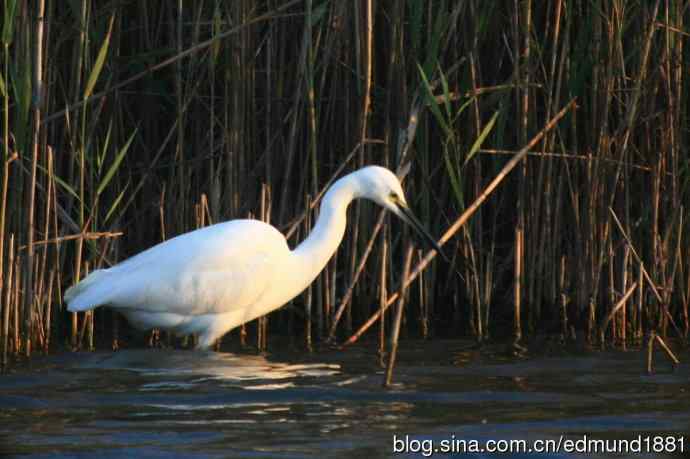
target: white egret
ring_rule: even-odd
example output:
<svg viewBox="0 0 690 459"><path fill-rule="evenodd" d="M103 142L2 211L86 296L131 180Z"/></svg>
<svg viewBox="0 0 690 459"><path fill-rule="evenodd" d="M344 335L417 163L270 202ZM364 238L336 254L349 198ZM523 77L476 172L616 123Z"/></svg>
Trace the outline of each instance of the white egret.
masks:
<svg viewBox="0 0 690 459"><path fill-rule="evenodd" d="M345 176L334 183L323 198L318 219L309 236L293 250L289 249L285 237L273 226L257 220L234 220L209 226L177 236L148 249L110 268L97 270L66 291L65 296L69 312L86 311L101 305L107 305L120 311L134 327L141 329L160 328L179 334L199 333L198 348L207 349L220 337L233 328L277 309L302 292L317 276L337 249L344 235L347 208L351 201L358 198L369 199L388 209L409 224L439 250L435 242L409 210L398 178L388 169L377 166L368 166Z"/></svg>

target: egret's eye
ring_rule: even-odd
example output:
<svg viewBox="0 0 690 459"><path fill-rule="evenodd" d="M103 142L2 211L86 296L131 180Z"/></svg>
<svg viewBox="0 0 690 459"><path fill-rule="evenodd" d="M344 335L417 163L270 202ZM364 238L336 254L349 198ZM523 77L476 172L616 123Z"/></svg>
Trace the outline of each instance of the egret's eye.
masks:
<svg viewBox="0 0 690 459"><path fill-rule="evenodd" d="M397 203L400 202L400 198L395 192L391 192L389 195L389 199L393 202Z"/></svg>

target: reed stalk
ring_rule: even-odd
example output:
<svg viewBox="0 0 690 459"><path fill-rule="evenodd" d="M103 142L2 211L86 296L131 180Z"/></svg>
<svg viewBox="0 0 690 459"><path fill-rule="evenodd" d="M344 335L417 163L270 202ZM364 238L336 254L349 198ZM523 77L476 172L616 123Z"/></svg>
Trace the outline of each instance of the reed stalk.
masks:
<svg viewBox="0 0 690 459"><path fill-rule="evenodd" d="M400 329L401 327L406 295L406 287L404 287L399 297L396 311L391 333L389 359L387 363L384 383L383 387L390 387L392 383L393 374L399 342ZM403 270L401 278L401 285L405 286L409 284L408 279L409 279L411 263L414 252L414 247L408 246L405 256L405 260L403 264Z"/></svg>

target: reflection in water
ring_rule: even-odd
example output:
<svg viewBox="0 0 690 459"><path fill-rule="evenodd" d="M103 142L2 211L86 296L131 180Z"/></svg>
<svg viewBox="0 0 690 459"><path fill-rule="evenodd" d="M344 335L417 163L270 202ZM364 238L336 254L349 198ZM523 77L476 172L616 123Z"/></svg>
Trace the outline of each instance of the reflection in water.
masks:
<svg viewBox="0 0 690 459"><path fill-rule="evenodd" d="M339 373L340 365L316 363L300 364L288 364L280 362L271 362L262 356L198 351L156 350L146 349L144 350L131 350L103 355L86 356L76 368L104 370L128 370L147 376L163 377L167 376L176 377L183 375L191 375L204 376L210 379L219 379L241 381L261 379L284 379L303 376L326 376Z"/></svg>
<svg viewBox="0 0 690 459"><path fill-rule="evenodd" d="M681 365L675 372L648 376L642 372L642 353L594 353L583 357L538 358L513 360L487 354L462 343L408 343L400 350L395 389L381 390L382 372L374 352L367 348L310 355L253 356L205 352L147 350L89 354L67 354L36 361L31 368L0 377L0 457L181 457L200 458L233 457L392 457L392 435L439 441L449 438L479 439L506 438L557 438L560 434L578 435L585 432L604 438L625 438L634 434L687 432L690 425L689 366Z"/></svg>

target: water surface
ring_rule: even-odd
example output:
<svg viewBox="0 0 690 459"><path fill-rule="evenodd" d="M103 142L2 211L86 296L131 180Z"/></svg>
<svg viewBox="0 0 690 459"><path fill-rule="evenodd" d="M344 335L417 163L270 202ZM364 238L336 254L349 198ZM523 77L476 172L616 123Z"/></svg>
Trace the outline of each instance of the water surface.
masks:
<svg viewBox="0 0 690 459"><path fill-rule="evenodd" d="M475 440L481 447L489 440L575 440L583 438L632 440L641 435L684 436L686 452L690 445L690 366L685 362L673 371L661 355L657 355L657 375L645 375L643 352L594 352L577 356L510 358L500 353L475 350L469 343L457 341L406 341L401 352L393 389L381 388L383 374L372 346L310 354L285 351L264 356L175 350L122 350L118 352L78 353L36 358L27 366L0 377L0 456L31 458L117 458L121 457L184 458L423 457L446 441L446 446ZM543 454L525 452L500 455L504 457L547 457ZM561 451L548 457L581 457ZM630 457L603 453L587 457ZM683 362L690 361L687 350L679 355ZM462 457L490 457L485 452ZM409 450L398 455L393 448ZM439 453L433 457L458 457ZM664 457L655 453L645 457Z"/></svg>

